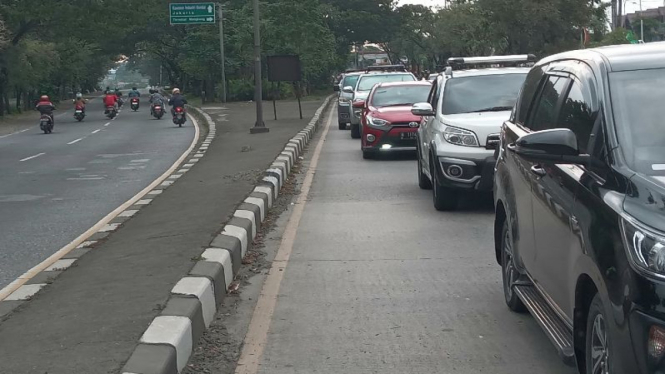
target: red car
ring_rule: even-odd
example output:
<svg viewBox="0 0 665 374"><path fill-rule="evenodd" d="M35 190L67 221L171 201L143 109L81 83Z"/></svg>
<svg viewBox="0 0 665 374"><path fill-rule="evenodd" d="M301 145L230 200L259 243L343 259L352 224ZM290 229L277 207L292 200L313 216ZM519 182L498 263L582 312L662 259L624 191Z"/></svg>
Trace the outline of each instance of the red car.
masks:
<svg viewBox="0 0 665 374"><path fill-rule="evenodd" d="M363 158L368 159L381 152L402 151L416 151L416 132L422 117L411 114L411 108L414 103L426 101L432 86L430 81L414 81L412 82L395 82L379 83L373 87L366 101L358 101L353 103L354 107L364 108L361 119L361 147L363 154Z"/></svg>

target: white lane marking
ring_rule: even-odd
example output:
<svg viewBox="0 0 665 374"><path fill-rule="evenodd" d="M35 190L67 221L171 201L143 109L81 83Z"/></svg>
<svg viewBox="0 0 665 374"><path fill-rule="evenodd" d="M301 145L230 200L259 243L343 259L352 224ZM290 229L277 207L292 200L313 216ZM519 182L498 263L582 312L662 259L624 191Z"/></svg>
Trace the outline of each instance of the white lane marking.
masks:
<svg viewBox="0 0 665 374"><path fill-rule="evenodd" d="M47 153L40 153L29 157L27 157L23 159L19 160L19 162L22 162L30 160L41 156Z"/></svg>
<svg viewBox="0 0 665 374"><path fill-rule="evenodd" d="M13 132L15 133L12 133L0 136L0 139L8 137L16 134L25 132L31 130L29 129L24 129L24 130Z"/></svg>
<svg viewBox="0 0 665 374"><path fill-rule="evenodd" d="M131 160L130 163L146 163L150 161L150 159L138 159L134 160Z"/></svg>
<svg viewBox="0 0 665 374"><path fill-rule="evenodd" d="M100 131L102 130L100 129L99 129L92 131L91 134L95 134L99 132Z"/></svg>
<svg viewBox="0 0 665 374"><path fill-rule="evenodd" d="M308 169L299 195L292 214L285 229L280 246L264 284L252 317L245 339L241 355L236 368L235 374L256 374L267 342L268 333L275 309L280 288L294 244L301 219L308 199L309 193L325 140L332 122L332 117L335 111L331 110L323 133L318 142Z"/></svg>
<svg viewBox="0 0 665 374"><path fill-rule="evenodd" d="M198 122L194 117L190 116L195 130L194 136L190 145L172 165L171 167L144 189L128 200L113 211L108 214L94 225L71 242L63 247L43 261L30 269L16 279L0 290L0 301L5 299L19 288L46 268L69 253L91 236L95 234L98 230L136 202L157 186L176 170L190 154L198 142L200 134L200 128Z"/></svg>
<svg viewBox="0 0 665 374"><path fill-rule="evenodd" d="M147 205L151 203L152 199L143 199L136 202L135 205Z"/></svg>
<svg viewBox="0 0 665 374"><path fill-rule="evenodd" d="M7 296L4 300L8 301L12 301L27 300L36 294L42 287L46 286L46 284L31 284L29 285L23 285L18 288L11 294Z"/></svg>
<svg viewBox="0 0 665 374"><path fill-rule="evenodd" d="M60 259L50 266L45 269L44 271L51 272L51 271L55 271L64 270L70 267L77 260L75 259Z"/></svg>
<svg viewBox="0 0 665 374"><path fill-rule="evenodd" d="M105 124L102 126L106 127L110 125L110 122Z"/></svg>
<svg viewBox="0 0 665 374"><path fill-rule="evenodd" d="M95 244L98 241L84 241L84 242L77 246L76 248L84 248L89 247Z"/></svg>
<svg viewBox="0 0 665 374"><path fill-rule="evenodd" d="M31 129L23 129L25 130L18 131L21 133L29 131Z"/></svg>
<svg viewBox="0 0 665 374"><path fill-rule="evenodd" d="M78 177L74 178L67 178L67 180L76 181L96 180L102 180L105 178L103 177Z"/></svg>
<svg viewBox="0 0 665 374"><path fill-rule="evenodd" d="M111 224L107 224L98 231L100 232L111 232L116 230L120 225L119 223L109 223Z"/></svg>
<svg viewBox="0 0 665 374"><path fill-rule="evenodd" d="M118 217L121 217L126 218L131 217L137 213L139 211L137 210L126 210L118 215Z"/></svg>
<svg viewBox="0 0 665 374"><path fill-rule="evenodd" d="M74 144L82 140L83 140L83 138L79 138L77 139L72 141L66 144L70 145Z"/></svg>
<svg viewBox="0 0 665 374"><path fill-rule="evenodd" d="M149 192L148 195L158 195L162 193L164 191L160 189L157 190L154 190Z"/></svg>

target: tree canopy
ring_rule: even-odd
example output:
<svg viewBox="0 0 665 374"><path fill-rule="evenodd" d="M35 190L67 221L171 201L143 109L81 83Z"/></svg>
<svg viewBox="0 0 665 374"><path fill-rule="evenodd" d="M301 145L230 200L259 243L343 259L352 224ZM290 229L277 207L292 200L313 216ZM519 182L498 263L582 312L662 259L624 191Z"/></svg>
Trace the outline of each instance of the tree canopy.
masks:
<svg viewBox="0 0 665 374"><path fill-rule="evenodd" d="M604 5L598 0L455 0L446 9L434 9L417 5L398 6L395 0L261 0L262 51L264 56L275 54L297 54L301 57L305 90L329 87L331 74L347 67L348 57L354 48L370 43L382 46L394 63L405 61L415 70L440 68L451 55L480 55L514 53L535 53L540 57L571 48L579 48L583 28L589 30L593 43L600 44L607 34ZM168 4L161 0L54 0L47 2L32 0L3 0L0 5L0 116L10 109L9 97L17 97L17 107L25 106L42 92L62 98L74 89L92 90L123 55L131 58L124 67L137 70L151 77L151 83L156 84L162 74L164 84L177 85L189 92L206 95L211 99L220 95L221 63L219 48L219 31L217 25L169 26ZM227 79L229 98L238 100L251 99L253 86L253 8L247 0L229 0L223 3ZM608 34L614 42L620 40L613 34ZM657 29L657 25L649 25L648 31ZM267 93L271 92L271 86L265 84Z"/></svg>

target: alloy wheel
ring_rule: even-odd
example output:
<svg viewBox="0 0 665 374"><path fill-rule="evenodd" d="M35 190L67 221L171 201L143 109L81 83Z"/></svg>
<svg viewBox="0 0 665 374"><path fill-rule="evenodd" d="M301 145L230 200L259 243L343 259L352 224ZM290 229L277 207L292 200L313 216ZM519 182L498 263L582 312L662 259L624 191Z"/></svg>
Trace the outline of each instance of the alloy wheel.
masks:
<svg viewBox="0 0 665 374"><path fill-rule="evenodd" d="M592 327L591 346L592 372L591 374L609 374L609 353L606 328L603 315L600 313L595 316Z"/></svg>
<svg viewBox="0 0 665 374"><path fill-rule="evenodd" d="M502 262L504 263L503 270L503 279L504 293L507 301L511 300L513 296L513 285L518 277L518 273L515 267L513 259L513 247L512 242L510 236L509 230L505 230L503 242L503 257Z"/></svg>

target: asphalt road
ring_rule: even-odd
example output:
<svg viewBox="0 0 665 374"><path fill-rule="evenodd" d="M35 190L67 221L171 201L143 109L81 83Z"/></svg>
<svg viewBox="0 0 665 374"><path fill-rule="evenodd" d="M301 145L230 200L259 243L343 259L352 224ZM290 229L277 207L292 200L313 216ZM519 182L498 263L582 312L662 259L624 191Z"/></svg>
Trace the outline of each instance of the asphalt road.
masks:
<svg viewBox="0 0 665 374"><path fill-rule="evenodd" d="M574 370L561 363L549 341L531 316L511 313L505 305L502 294L500 269L495 260L492 241L493 216L491 198L469 198L459 212L439 213L432 206L431 191L419 190L416 180L416 162L414 157L397 157L368 161L362 159L358 141L350 139L348 131L338 131L334 125L328 134L285 272L258 372L274 374L310 373L433 373L506 373L572 374Z"/></svg>
<svg viewBox="0 0 665 374"><path fill-rule="evenodd" d="M99 98L88 103L87 116L83 122L75 122L71 105L63 104L57 114L54 132L49 135L42 134L38 126L38 114L35 114L35 126L12 135L0 137L0 289L74 239L106 215L140 191L167 170L190 145L195 132L190 121L182 129L174 126L168 115L159 121L150 117L146 98L142 98L142 105L138 112L132 112L127 103L117 118L111 122L103 114L103 106Z"/></svg>

